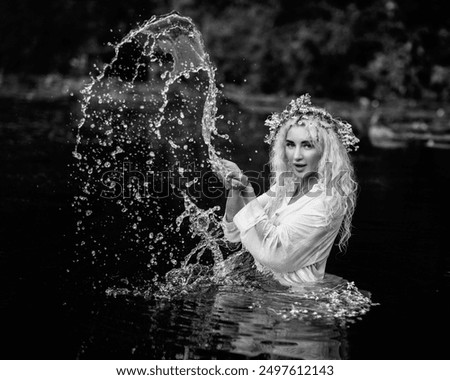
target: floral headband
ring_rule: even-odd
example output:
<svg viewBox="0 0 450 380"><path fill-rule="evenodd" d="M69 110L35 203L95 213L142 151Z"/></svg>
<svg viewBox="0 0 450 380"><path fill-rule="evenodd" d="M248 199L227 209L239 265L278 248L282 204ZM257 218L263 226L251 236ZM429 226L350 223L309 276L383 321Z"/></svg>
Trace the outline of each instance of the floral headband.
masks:
<svg viewBox="0 0 450 380"><path fill-rule="evenodd" d="M332 127L322 126L324 128L329 129L333 129L348 152L358 150L358 144L360 140L355 136L352 130L352 126L348 123L344 121L338 120L332 117L326 110L312 106L310 94L305 94L296 99L291 101L288 107L281 113L275 113L268 117L264 124L269 127L269 133L265 139L266 143L271 144L274 140L281 126L285 124L290 118L298 116L302 117L307 116L319 117L332 125Z"/></svg>

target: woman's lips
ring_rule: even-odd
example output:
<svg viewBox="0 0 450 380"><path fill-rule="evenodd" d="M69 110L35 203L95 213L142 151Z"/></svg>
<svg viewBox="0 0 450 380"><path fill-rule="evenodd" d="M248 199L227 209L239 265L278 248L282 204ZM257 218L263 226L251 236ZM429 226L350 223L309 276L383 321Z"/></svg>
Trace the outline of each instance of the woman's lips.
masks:
<svg viewBox="0 0 450 380"><path fill-rule="evenodd" d="M306 167L306 164L294 164L294 167L299 170L304 169L302 168Z"/></svg>

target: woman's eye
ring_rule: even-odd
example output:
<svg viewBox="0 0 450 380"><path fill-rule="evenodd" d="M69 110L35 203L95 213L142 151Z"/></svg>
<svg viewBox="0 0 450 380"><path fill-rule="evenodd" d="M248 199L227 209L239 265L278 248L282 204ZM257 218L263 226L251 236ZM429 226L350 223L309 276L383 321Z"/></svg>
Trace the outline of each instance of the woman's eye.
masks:
<svg viewBox="0 0 450 380"><path fill-rule="evenodd" d="M288 147L292 147L295 145L291 142L286 142L286 146Z"/></svg>
<svg viewBox="0 0 450 380"><path fill-rule="evenodd" d="M304 145L303 146L309 149L314 147L313 146L311 143L304 143Z"/></svg>

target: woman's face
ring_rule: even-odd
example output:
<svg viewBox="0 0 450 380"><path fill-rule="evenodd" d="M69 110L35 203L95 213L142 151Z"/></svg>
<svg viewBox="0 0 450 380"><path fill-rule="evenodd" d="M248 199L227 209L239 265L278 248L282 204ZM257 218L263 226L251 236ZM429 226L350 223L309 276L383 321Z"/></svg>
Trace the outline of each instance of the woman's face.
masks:
<svg viewBox="0 0 450 380"><path fill-rule="evenodd" d="M311 137L309 133L305 127L297 125L295 120L288 121L291 125L286 136L285 147L285 152L289 167L292 171L296 178L300 179L304 178L306 174L311 174L317 172L319 161L321 157L321 154L317 148L313 145Z"/></svg>

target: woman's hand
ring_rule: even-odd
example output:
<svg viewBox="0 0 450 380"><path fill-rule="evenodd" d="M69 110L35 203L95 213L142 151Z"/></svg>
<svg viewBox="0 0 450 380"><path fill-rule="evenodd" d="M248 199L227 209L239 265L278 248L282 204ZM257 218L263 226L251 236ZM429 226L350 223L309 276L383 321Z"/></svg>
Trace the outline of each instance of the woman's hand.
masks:
<svg viewBox="0 0 450 380"><path fill-rule="evenodd" d="M226 174L226 180L229 185L232 189L238 190L243 198L244 198L246 203L250 201L255 197L254 190L246 175L242 173L242 172L236 164L230 161L224 160L223 159L223 163L226 168L231 170Z"/></svg>
<svg viewBox="0 0 450 380"><path fill-rule="evenodd" d="M234 162L223 159L221 161L225 168L227 172L225 179L225 183L228 188L239 190L245 190L249 185L248 177L244 175L242 171Z"/></svg>
<svg viewBox="0 0 450 380"><path fill-rule="evenodd" d="M244 206L255 198L254 190L247 178L236 164L222 158L221 163L225 169L225 177L220 176L226 188L231 190L227 199L225 218L228 222L232 221L237 212L239 212Z"/></svg>
<svg viewBox="0 0 450 380"><path fill-rule="evenodd" d="M241 180L241 176L243 176L241 169L233 162L225 159L221 159L221 163L223 166L225 173L225 178L223 174L217 173L220 178L224 184L226 189L236 189L245 188L244 184Z"/></svg>

